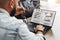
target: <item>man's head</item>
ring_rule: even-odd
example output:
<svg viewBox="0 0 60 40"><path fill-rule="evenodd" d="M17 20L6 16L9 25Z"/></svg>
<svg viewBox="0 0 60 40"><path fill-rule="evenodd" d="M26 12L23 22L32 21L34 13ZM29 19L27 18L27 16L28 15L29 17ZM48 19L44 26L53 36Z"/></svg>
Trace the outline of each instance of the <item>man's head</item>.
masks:
<svg viewBox="0 0 60 40"><path fill-rule="evenodd" d="M16 11L16 2L15 1L17 0L0 0L0 8L2 8L6 10L8 12L10 13L8 14L14 15Z"/></svg>

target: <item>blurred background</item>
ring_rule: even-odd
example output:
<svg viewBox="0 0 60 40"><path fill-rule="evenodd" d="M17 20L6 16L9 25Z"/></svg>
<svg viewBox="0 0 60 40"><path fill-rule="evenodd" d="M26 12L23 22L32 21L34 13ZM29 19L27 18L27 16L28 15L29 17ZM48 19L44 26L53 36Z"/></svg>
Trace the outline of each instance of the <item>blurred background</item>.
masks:
<svg viewBox="0 0 60 40"><path fill-rule="evenodd" d="M40 0L40 8L42 9L46 9L56 11L56 14L55 18L54 23L51 30L45 35L47 40L60 40L60 31L59 33L60 29L60 0Z"/></svg>

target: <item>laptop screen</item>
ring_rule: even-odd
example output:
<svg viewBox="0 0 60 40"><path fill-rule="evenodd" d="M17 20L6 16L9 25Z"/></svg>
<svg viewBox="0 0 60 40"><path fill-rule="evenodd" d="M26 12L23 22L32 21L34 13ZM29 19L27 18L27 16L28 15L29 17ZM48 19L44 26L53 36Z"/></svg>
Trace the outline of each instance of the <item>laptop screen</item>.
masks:
<svg viewBox="0 0 60 40"><path fill-rule="evenodd" d="M49 26L51 26L52 27L54 20L56 12L56 11L49 10L43 9L34 9L34 10L31 21L32 22L44 25Z"/></svg>

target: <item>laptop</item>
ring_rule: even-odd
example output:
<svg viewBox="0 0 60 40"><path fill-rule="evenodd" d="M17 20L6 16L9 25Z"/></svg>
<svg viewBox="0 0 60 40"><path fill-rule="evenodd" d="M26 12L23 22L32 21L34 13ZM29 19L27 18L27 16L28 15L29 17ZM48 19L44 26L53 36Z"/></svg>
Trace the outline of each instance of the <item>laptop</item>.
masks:
<svg viewBox="0 0 60 40"><path fill-rule="evenodd" d="M32 15L31 22L34 24L39 24L44 26L45 27L44 31L44 35L45 34L52 28L55 17L56 13L56 11L49 10L43 9L34 9L34 11ZM29 28L32 30L33 30L33 27L34 25ZM31 27L32 27L32 28L31 29Z"/></svg>

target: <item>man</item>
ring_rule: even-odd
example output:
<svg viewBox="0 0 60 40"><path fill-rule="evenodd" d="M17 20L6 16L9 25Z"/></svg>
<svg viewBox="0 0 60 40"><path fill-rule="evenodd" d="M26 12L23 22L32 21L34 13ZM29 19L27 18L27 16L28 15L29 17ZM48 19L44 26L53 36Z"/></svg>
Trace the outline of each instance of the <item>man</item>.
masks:
<svg viewBox="0 0 60 40"><path fill-rule="evenodd" d="M13 17L9 16L12 14L14 15L16 11L19 6L18 7L18 2L17 1L19 0L0 0L0 40L44 40L43 37L43 33L44 27L40 25L37 25L34 29L36 33L36 34L33 33L29 31L26 24L21 20L15 19L17 18Z"/></svg>

